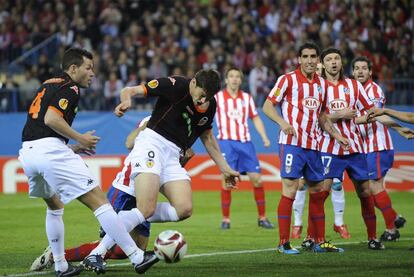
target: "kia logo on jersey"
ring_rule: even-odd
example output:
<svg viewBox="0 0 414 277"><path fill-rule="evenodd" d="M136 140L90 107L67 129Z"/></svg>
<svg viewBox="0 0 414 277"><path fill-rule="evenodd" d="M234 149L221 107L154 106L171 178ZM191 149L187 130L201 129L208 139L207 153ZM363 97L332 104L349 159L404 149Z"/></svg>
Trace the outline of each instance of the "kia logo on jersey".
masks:
<svg viewBox="0 0 414 277"><path fill-rule="evenodd" d="M311 110L317 110L320 105L320 103L318 99L311 97L307 97L302 100L302 105Z"/></svg>
<svg viewBox="0 0 414 277"><path fill-rule="evenodd" d="M242 114L236 109L231 109L233 110L229 110L227 114L230 119L235 120L237 121L242 119Z"/></svg>
<svg viewBox="0 0 414 277"><path fill-rule="evenodd" d="M344 100L340 99L335 99L329 103L329 106L330 110L335 111L339 111L344 109L348 107L348 103Z"/></svg>

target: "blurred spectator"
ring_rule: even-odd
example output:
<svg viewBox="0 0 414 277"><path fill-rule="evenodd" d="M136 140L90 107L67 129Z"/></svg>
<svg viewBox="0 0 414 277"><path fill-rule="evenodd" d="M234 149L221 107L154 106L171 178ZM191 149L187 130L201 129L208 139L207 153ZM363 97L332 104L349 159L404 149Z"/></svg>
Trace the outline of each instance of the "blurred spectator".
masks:
<svg viewBox="0 0 414 277"><path fill-rule="evenodd" d="M42 53L39 58L39 62L37 68L38 76L37 76L42 83L51 77L53 72L53 68L49 62L47 57L46 54Z"/></svg>
<svg viewBox="0 0 414 277"><path fill-rule="evenodd" d="M113 110L119 101L120 92L123 87L123 83L120 79L119 80L115 71L111 71L109 75L109 80L105 81L104 89L105 105L105 109L108 110Z"/></svg>
<svg viewBox="0 0 414 277"><path fill-rule="evenodd" d="M262 106L268 94L269 70L263 63L261 59L257 59L254 68L250 72L248 78L249 87L249 91L255 101L256 105L260 107Z"/></svg>
<svg viewBox="0 0 414 277"><path fill-rule="evenodd" d="M31 103L34 97L36 90L40 87L41 83L40 82L36 77L36 73L35 69L26 69L23 81L20 84L19 88L20 92L19 96L20 100L20 106L19 110L22 111L27 111L27 110Z"/></svg>
<svg viewBox="0 0 414 277"><path fill-rule="evenodd" d="M53 35L57 34L58 42L51 40L42 48L27 56L26 60L14 62L12 70L18 72L16 65L34 64L39 66L38 79L42 81L50 77L53 64L67 47L78 46L90 49L99 56L100 63L94 68L100 75L93 81L96 87L103 87L111 72L115 71L123 83L131 81L131 74L143 68L147 69L149 79L176 73L190 75L202 68L215 68L223 74L229 65L239 66L247 76L253 70L258 59L262 59L263 66L267 67L271 78L291 70L297 66L296 49L307 40L313 40L321 47L336 46L343 52L345 71L349 75L350 61L357 55L365 55L372 58L374 75L389 93L394 93L396 102L410 97L398 97L399 91L409 91L400 87L401 80L413 79L414 49L413 31L414 21L414 1L347 1L329 0L307 1L268 0L252 1L231 0L203 1L120 1L101 0L79 1L44 1L30 0L24 1L0 0L0 69L8 69L10 63L23 53L34 47ZM87 101L82 104L86 109L104 108L106 104L100 104L98 90L85 93ZM261 101L257 93L256 101Z"/></svg>

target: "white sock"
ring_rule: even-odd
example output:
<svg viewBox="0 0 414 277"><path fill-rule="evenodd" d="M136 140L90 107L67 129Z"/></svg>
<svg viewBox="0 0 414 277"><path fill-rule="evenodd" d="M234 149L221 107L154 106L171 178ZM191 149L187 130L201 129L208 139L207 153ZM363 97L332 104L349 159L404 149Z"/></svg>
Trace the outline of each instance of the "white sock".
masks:
<svg viewBox="0 0 414 277"><path fill-rule="evenodd" d="M306 189L304 190L298 190L296 193L295 199L293 203L294 222L294 226L302 226L302 219L304 207L305 206L306 194L307 190Z"/></svg>
<svg viewBox="0 0 414 277"><path fill-rule="evenodd" d="M133 209L128 211L120 211L118 214L119 217L125 227L125 228L128 233L132 231L136 226L145 221L145 219L141 212L136 208ZM109 249L110 249L116 244L112 237L105 235L103 239L102 239L97 247L93 250L92 250L91 254L95 255L98 254L102 256L104 256Z"/></svg>
<svg viewBox="0 0 414 277"><path fill-rule="evenodd" d="M110 204L105 204L100 207L96 209L94 213L107 235L104 237L112 238L115 242L123 251L130 259L133 264L140 264L143 260L143 256L144 252L138 248L136 244L131 237L125 227L122 220L118 216ZM135 209L139 212L136 208L129 211L133 214ZM141 213L139 213L143 219L142 223L145 220ZM138 214L136 212L134 217L138 218ZM101 242L97 248L102 247ZM139 221L134 227L140 223ZM91 253L95 251L96 247Z"/></svg>
<svg viewBox="0 0 414 277"><path fill-rule="evenodd" d="M147 219L147 221L152 222L175 222L179 220L179 218L176 210L170 203L166 202L160 202L162 203L157 203L157 206L155 211L153 215Z"/></svg>
<svg viewBox="0 0 414 277"><path fill-rule="evenodd" d="M344 225L343 214L344 216L345 202L344 191L342 185L336 184L334 184L331 191L331 198L333 206L334 214L334 219L335 225L340 226Z"/></svg>
<svg viewBox="0 0 414 277"><path fill-rule="evenodd" d="M62 217L65 209L53 210L47 209L46 216L46 233L48 238L49 244L52 250L54 262L55 262L55 271L66 271L68 268L68 264L65 258L64 245L64 225Z"/></svg>

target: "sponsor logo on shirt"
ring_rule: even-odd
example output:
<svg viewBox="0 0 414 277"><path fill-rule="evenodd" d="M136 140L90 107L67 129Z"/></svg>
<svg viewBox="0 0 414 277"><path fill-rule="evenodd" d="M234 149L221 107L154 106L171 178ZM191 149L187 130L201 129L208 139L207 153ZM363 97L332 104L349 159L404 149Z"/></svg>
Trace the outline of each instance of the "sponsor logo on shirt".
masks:
<svg viewBox="0 0 414 277"><path fill-rule="evenodd" d="M68 106L69 101L67 99L63 98L61 99L60 99L58 103L59 107L63 110L66 110Z"/></svg>
<svg viewBox="0 0 414 277"><path fill-rule="evenodd" d="M333 111L339 111L344 109L348 107L348 103L344 100L340 99L333 99L329 104L329 109Z"/></svg>
<svg viewBox="0 0 414 277"><path fill-rule="evenodd" d="M71 86L70 89L74 90L76 94L79 94L79 88L75 85L73 86Z"/></svg>
<svg viewBox="0 0 414 277"><path fill-rule="evenodd" d="M315 110L319 108L320 104L319 100L315 98L311 97L307 97L302 100L302 105L311 110Z"/></svg>
<svg viewBox="0 0 414 277"><path fill-rule="evenodd" d="M147 83L148 87L151 87L149 88L153 89L157 88L159 84L158 80L154 80L156 79L152 80Z"/></svg>

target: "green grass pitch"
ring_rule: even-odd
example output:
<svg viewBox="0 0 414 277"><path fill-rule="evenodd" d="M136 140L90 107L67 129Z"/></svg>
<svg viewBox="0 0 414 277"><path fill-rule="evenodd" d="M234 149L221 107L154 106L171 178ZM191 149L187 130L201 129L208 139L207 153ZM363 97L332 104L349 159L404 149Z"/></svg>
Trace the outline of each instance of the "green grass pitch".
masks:
<svg viewBox="0 0 414 277"><path fill-rule="evenodd" d="M193 217L183 222L160 224L153 224L150 245L158 233L166 229L175 229L183 233L188 243L188 254L184 260L176 264L158 263L145 274L151 276L321 276L325 275L360 276L414 276L414 251L407 250L414 245L414 194L405 192L391 192L390 196L393 201L394 208L407 219L407 225L401 230L401 241L384 243L387 249L383 251L367 250L365 226L360 215L360 205L355 193L351 192L346 194L346 203L345 220L349 227L352 238L348 240L341 239L332 229L333 219L332 205L329 198L326 203L326 213L327 219L326 228L327 238L345 249L345 253L340 254L334 253L318 254L305 252L294 256L278 254L275 250L278 240L278 230L265 230L257 227L257 213L251 192L236 191L232 194L233 198L231 210L231 230L223 231L219 229L221 217L219 192L195 192ZM25 193L15 195L0 195L0 275L28 276L28 270L33 260L48 246L44 229L45 207L42 200L28 198ZM72 247L85 242L96 240L98 236L98 224L92 213L76 201L65 207L65 242L67 247ZM109 261L109 267L105 276L137 276L126 260ZM270 191L266 194L267 206L267 215L272 223L276 224L276 210L280 192ZM384 222L381 214L377 209L377 232L379 236L384 231ZM54 272L48 270L35 276L53 276ZM302 240L293 240L293 245L299 246ZM94 273L82 272L83 276L94 276Z"/></svg>

